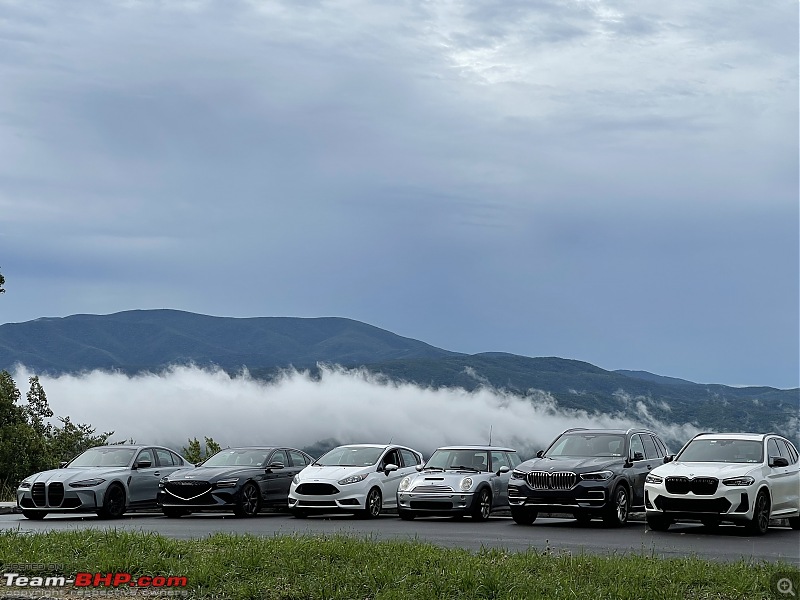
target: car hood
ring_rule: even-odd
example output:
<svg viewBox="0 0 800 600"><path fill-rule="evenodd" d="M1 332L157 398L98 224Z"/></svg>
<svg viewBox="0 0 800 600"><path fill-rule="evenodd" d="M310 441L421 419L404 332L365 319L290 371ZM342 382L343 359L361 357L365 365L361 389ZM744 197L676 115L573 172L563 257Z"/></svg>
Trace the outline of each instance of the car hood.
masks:
<svg viewBox="0 0 800 600"><path fill-rule="evenodd" d="M731 477L747 475L753 471L759 469L761 465L757 463L731 463L709 462L672 462L658 466L650 472L661 477L674 476L697 477L703 476L714 477L721 479Z"/></svg>
<svg viewBox="0 0 800 600"><path fill-rule="evenodd" d="M234 466L212 467L201 467L180 469L168 475L170 481L184 480L197 481L212 481L224 478L249 476L256 472L265 472L260 468Z"/></svg>
<svg viewBox="0 0 800 600"><path fill-rule="evenodd" d="M125 476L130 473L129 467L117 467L113 468L105 467L88 467L86 468L67 468L55 469L37 473L24 480L32 483L41 482L47 483L57 481L68 483L90 479L99 478L107 479L120 476Z"/></svg>
<svg viewBox="0 0 800 600"><path fill-rule="evenodd" d="M298 478L302 481L338 481L344 478L365 473L375 472L377 467L372 465L367 467L361 466L346 467L342 466L306 466L300 473Z"/></svg>
<svg viewBox="0 0 800 600"><path fill-rule="evenodd" d="M534 459L521 463L515 470L526 472L535 471L571 471L582 473L605 469L617 465L621 465L623 461L618 457L565 457L561 458L540 458Z"/></svg>

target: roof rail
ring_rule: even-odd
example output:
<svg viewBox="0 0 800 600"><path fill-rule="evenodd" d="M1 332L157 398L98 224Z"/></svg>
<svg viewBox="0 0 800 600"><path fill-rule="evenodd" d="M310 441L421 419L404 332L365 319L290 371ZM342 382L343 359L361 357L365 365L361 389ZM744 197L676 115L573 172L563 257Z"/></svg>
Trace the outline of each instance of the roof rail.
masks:
<svg viewBox="0 0 800 600"><path fill-rule="evenodd" d="M573 427L575 428L570 428L565 430L563 433L566 433L576 431L587 430L587 428L583 427Z"/></svg>

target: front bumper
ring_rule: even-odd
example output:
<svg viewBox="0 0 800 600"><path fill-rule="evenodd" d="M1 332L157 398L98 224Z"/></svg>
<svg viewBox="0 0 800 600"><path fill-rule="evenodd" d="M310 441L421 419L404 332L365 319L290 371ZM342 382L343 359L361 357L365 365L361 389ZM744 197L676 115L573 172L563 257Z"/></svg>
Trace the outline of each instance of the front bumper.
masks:
<svg viewBox="0 0 800 600"><path fill-rule="evenodd" d="M509 481L508 490L509 503L512 508L516 507L547 512L601 511L607 506L610 496L610 489L615 480L597 481L580 481L572 488L563 490L545 489L533 489L523 480L513 479Z"/></svg>
<svg viewBox="0 0 800 600"><path fill-rule="evenodd" d="M16 499L18 507L27 512L68 513L95 512L102 507L105 488L101 489L95 488L72 488L60 482L50 482L44 483L38 482L31 488L17 488Z"/></svg>
<svg viewBox="0 0 800 600"><path fill-rule="evenodd" d="M424 513L433 515L440 514L461 515L469 513L473 502L474 492L417 492L411 490L397 492L398 510L407 510L417 513Z"/></svg>
<svg viewBox="0 0 800 600"><path fill-rule="evenodd" d="M745 486L726 486L720 485L713 495L698 495L691 492L684 494L676 494L667 492L665 483L655 484L645 483L645 509L648 514L656 514L679 519L701 519L711 517L729 521L748 521L753 519L753 504L757 491L757 485Z"/></svg>
<svg viewBox="0 0 800 600"><path fill-rule="evenodd" d="M166 487L160 487L155 500L160 508L177 508L195 511L205 510L210 511L222 511L233 510L237 503L240 487L214 489L209 486L208 490L199 495L192 493L181 495L181 490L173 490Z"/></svg>
<svg viewBox="0 0 800 600"><path fill-rule="evenodd" d="M292 484L288 497L288 506L290 510L299 509L309 512L359 512L365 508L367 491L366 487L358 484L341 485L335 482L316 482L310 483Z"/></svg>

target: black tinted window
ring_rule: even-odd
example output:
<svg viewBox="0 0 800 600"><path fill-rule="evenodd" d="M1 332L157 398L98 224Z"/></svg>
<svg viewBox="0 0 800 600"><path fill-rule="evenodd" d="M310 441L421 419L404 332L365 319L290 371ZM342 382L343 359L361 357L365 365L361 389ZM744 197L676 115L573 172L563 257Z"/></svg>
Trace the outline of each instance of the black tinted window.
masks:
<svg viewBox="0 0 800 600"><path fill-rule="evenodd" d="M653 459L658 458L658 455L655 444L651 435L641 435L642 440L645 448L646 458L649 459Z"/></svg>

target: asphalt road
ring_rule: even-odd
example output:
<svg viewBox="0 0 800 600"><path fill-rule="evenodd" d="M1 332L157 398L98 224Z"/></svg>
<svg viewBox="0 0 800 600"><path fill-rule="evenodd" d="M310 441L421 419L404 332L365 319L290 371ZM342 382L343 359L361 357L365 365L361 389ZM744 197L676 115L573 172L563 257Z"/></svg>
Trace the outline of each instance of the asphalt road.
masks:
<svg viewBox="0 0 800 600"><path fill-rule="evenodd" d="M244 533L264 536L302 534L328 535L339 534L379 540L414 539L442 546L477 550L482 547L501 548L511 551L543 551L598 554L644 554L665 557L695 556L715 561L784 562L800 567L800 532L785 528L771 528L764 537L747 536L741 527L722 525L715 531L708 531L698 524L675 524L666 532L648 531L643 522L631 522L621 529L607 529L598 520L583 528L571 519L540 518L531 526L516 525L509 517L492 517L488 522L477 523L468 519L422 518L408 523L388 514L374 521L359 520L349 516L317 517L298 519L279 513L264 513L253 519L237 519L230 515L213 513L195 514L177 519L168 519L156 513L132 513L111 522L92 516L49 516L42 521L31 521L18 514L0 515L0 530L11 529L27 532L110 528L157 533L179 539L202 538L217 532Z"/></svg>

